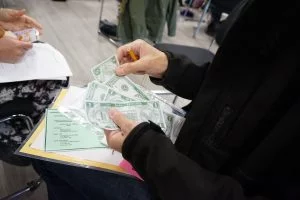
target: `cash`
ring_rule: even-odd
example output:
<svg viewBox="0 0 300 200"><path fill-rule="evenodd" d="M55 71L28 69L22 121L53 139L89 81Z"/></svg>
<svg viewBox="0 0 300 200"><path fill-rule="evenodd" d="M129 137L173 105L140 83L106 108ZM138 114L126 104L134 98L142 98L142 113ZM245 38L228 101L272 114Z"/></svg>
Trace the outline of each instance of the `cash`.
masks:
<svg viewBox="0 0 300 200"><path fill-rule="evenodd" d="M131 99L131 98L121 94L120 93L115 91L107 86L96 81L92 81L94 82L89 83L85 100L88 101L93 101L97 102L102 101L110 101L114 102L125 101L132 101L135 99Z"/></svg>
<svg viewBox="0 0 300 200"><path fill-rule="evenodd" d="M166 128L163 115L160 106L159 102L155 101L148 101L122 102L118 103L104 102L92 102L86 101L86 110L87 116L90 122L94 125L101 128L108 129L119 129L113 122L108 115L108 111L113 108L115 108L124 114L127 118L137 122L141 122L150 120L157 124L162 128Z"/></svg>
<svg viewBox="0 0 300 200"><path fill-rule="evenodd" d="M117 125L112 121L108 115L108 111L113 108L115 108L124 114L127 118L137 122L151 121L159 125L165 132L168 137L173 138L177 135L184 121L184 111L175 107L156 95L136 84L127 77L120 77L115 74L115 70L119 64L116 56L112 56L90 69L95 80L89 83L87 89L84 100L84 109L80 108L84 112L80 112L73 108L68 111L74 111L73 118L87 121L98 129L108 129L113 130L118 129Z"/></svg>
<svg viewBox="0 0 300 200"><path fill-rule="evenodd" d="M163 129L167 137L170 138L173 143L175 143L176 140L183 125L185 121L185 118L180 116L173 113L169 113L168 111L164 110L163 113L165 121L166 127L167 128Z"/></svg>
<svg viewBox="0 0 300 200"><path fill-rule="evenodd" d="M149 99L145 93L134 83L128 78L126 77L119 77L115 75L115 70L118 66L119 64L117 59L116 56L112 56L107 59L94 67L91 70L92 73L94 78L100 83L104 83L105 84L109 87L116 90L119 93L129 97L136 100L149 100Z"/></svg>
<svg viewBox="0 0 300 200"><path fill-rule="evenodd" d="M84 100L95 101L103 101L106 96L108 92L108 87L95 81L88 83L87 95L86 93L86 99Z"/></svg>
<svg viewBox="0 0 300 200"><path fill-rule="evenodd" d="M118 102L135 101L131 98L121 94L110 88L109 88L107 93L104 99L104 101L109 102Z"/></svg>
<svg viewBox="0 0 300 200"><path fill-rule="evenodd" d="M129 78L125 77L119 77L115 75L112 78L105 83L107 86L114 89L120 93L128 96L137 100L149 100L148 96L138 87L137 87L135 83L132 82Z"/></svg>
<svg viewBox="0 0 300 200"><path fill-rule="evenodd" d="M115 57L117 56L112 56L110 57L104 61L97 65L92 68L91 71L95 79L101 83L103 83L107 81L114 75L115 75L115 70L116 68L119 64L118 59Z"/></svg>

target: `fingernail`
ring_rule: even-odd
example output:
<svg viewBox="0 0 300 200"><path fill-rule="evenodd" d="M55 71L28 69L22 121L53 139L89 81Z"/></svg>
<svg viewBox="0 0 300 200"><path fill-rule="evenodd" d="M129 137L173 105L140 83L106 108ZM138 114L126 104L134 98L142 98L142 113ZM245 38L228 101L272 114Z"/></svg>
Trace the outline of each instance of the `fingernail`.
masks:
<svg viewBox="0 0 300 200"><path fill-rule="evenodd" d="M118 67L116 70L117 75L125 75L125 72L123 68L122 67Z"/></svg>

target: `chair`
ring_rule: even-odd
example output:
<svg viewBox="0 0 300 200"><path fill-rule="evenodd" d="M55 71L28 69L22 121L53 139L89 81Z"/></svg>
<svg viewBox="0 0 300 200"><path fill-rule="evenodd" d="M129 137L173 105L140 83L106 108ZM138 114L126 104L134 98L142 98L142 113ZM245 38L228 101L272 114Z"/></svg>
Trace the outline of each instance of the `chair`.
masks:
<svg viewBox="0 0 300 200"><path fill-rule="evenodd" d="M38 179L31 181L27 183L27 186L20 190L3 198L0 199L1 200L15 200L20 199L20 196L22 196L30 192L34 192L41 184L43 179L39 178Z"/></svg>
<svg viewBox="0 0 300 200"><path fill-rule="evenodd" d="M198 65L202 65L213 60L214 54L211 52L209 50L197 47L193 47L180 45L170 44L162 43L160 44L155 44L154 47L158 49L163 51L167 51L175 54L179 54L183 55L187 57L193 62Z"/></svg>
<svg viewBox="0 0 300 200"><path fill-rule="evenodd" d="M18 120L22 120L26 126L26 127L30 132L33 130L34 126L33 120L28 116L31 110L33 109L31 101L26 99L16 99L14 100L0 105L0 123L3 123L18 119ZM42 182L42 178L38 178L38 179L28 182L24 188L19 190L16 192L0 199L1 200L14 200L19 199L21 199L19 198L27 193L33 192L40 186ZM12 164L16 164L20 166L26 166L30 164L30 159L28 162L26 159L24 163L24 160L20 157L16 157L16 158ZM67 87L69 84L69 77L67 77L67 79L65 83L60 86L62 87ZM22 105L20 106L15 106L17 105Z"/></svg>
<svg viewBox="0 0 300 200"><path fill-rule="evenodd" d="M10 200L19 199L19 197L27 193L35 191L40 185L42 183L42 179L40 178L36 179L29 182L28 182L26 186L18 191L14 193L0 199L1 200ZM28 130L31 131L34 127L33 121L32 120L29 116L22 114L13 114L15 115L8 116L1 119L0 118L0 123L2 123L17 119L23 120L26 125Z"/></svg>

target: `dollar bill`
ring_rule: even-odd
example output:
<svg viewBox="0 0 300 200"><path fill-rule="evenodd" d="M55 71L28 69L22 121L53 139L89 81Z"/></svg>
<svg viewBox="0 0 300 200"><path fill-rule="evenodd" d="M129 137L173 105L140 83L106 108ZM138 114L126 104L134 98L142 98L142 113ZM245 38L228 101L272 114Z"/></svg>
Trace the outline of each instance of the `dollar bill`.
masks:
<svg viewBox="0 0 300 200"><path fill-rule="evenodd" d="M171 114L164 111L163 110L163 115L165 120L166 128L164 130L167 137L170 137L171 132L172 132L174 120L174 115Z"/></svg>
<svg viewBox="0 0 300 200"><path fill-rule="evenodd" d="M110 88L109 88L107 93L104 99L105 102L122 102L135 101L131 98L121 94L114 90Z"/></svg>
<svg viewBox="0 0 300 200"><path fill-rule="evenodd" d="M115 102L133 101L134 99L131 98L121 94L120 93L105 85L96 81L94 81L90 83L89 82L85 100L88 101L93 101L98 102L102 101Z"/></svg>
<svg viewBox="0 0 300 200"><path fill-rule="evenodd" d="M117 103L103 102L90 102L86 101L86 109L87 117L92 124L98 127L108 129L119 129L114 123L108 116L108 112L111 108L115 108L124 114L127 118L137 122L141 122L150 120L157 124L162 128L166 128L164 118L160 106L159 102L155 101L146 101L124 102Z"/></svg>
<svg viewBox="0 0 300 200"><path fill-rule="evenodd" d="M176 140L183 125L185 121L185 118L165 111L163 111L163 115L165 120L166 127L167 128L163 129L167 137L168 137L174 144Z"/></svg>
<svg viewBox="0 0 300 200"><path fill-rule="evenodd" d="M115 70L118 65L119 65L118 60L116 57L117 56L112 56L110 57L104 61L97 65L92 68L91 71L95 79L101 83L103 83L107 81L113 76L115 75Z"/></svg>
<svg viewBox="0 0 300 200"><path fill-rule="evenodd" d="M98 83L97 81L93 81L88 84L88 90L87 88L86 99L84 100L93 101L103 101L105 98L107 94L109 89L106 85Z"/></svg>
<svg viewBox="0 0 300 200"><path fill-rule="evenodd" d="M149 100L148 96L134 83L128 78L126 77L119 77L115 75L112 78L105 83L107 86L115 90L124 95L137 100Z"/></svg>

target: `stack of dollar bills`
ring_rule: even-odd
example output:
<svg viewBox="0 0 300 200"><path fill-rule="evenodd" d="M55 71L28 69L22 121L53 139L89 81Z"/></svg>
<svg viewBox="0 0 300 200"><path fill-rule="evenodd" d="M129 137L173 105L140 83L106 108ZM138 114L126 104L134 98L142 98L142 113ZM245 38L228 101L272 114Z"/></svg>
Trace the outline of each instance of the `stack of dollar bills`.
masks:
<svg viewBox="0 0 300 200"><path fill-rule="evenodd" d="M76 116L85 116L89 123L98 128L103 129L109 129L111 130L118 129L117 125L112 121L108 115L108 111L113 108L117 109L124 114L127 118L137 122L152 121L161 127L170 138L176 137L184 121L184 111L168 103L160 97L136 84L127 77L120 77L115 74L115 70L119 65L116 56L112 56L99 64L93 67L91 71L95 80L89 83L87 89L85 97L83 100L85 114L80 110L74 110L71 112L78 112Z"/></svg>

